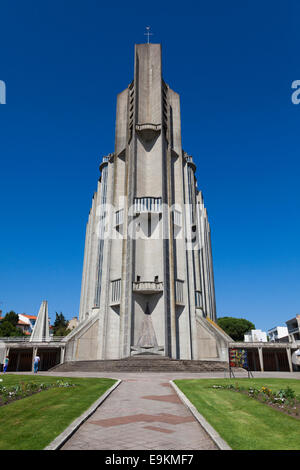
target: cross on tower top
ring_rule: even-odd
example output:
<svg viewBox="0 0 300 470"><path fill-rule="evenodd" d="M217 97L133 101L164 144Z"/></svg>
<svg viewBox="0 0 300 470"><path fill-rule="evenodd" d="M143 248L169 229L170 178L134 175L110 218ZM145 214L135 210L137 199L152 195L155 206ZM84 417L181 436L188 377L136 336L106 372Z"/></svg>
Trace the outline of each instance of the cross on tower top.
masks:
<svg viewBox="0 0 300 470"><path fill-rule="evenodd" d="M154 34L150 32L150 26L147 26L146 29L147 31L143 34L147 36L147 42L149 45L150 41L150 35L152 35Z"/></svg>

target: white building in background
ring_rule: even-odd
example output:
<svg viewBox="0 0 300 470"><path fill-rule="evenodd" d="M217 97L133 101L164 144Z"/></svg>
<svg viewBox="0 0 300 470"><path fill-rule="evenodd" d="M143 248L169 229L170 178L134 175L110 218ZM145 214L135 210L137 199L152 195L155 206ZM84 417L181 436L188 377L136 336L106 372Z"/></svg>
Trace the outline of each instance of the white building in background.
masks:
<svg viewBox="0 0 300 470"><path fill-rule="evenodd" d="M37 317L38 316L23 314L18 314L19 319L18 322L17 327L22 330L24 334L29 335L32 333Z"/></svg>
<svg viewBox="0 0 300 470"><path fill-rule="evenodd" d="M247 342L266 342L268 341L266 332L261 331L263 330L258 329L254 329L252 330L251 330L244 335L244 341Z"/></svg>
<svg viewBox="0 0 300 470"><path fill-rule="evenodd" d="M77 317L73 317L68 323L68 324L67 328L71 330L72 330L78 326L79 322L78 323L78 319Z"/></svg>
<svg viewBox="0 0 300 470"><path fill-rule="evenodd" d="M288 332L288 328L283 326L278 326L268 330L269 341L272 342L288 342L289 340Z"/></svg>
<svg viewBox="0 0 300 470"><path fill-rule="evenodd" d="M288 332L289 337L291 342L296 341L300 341L300 316L298 313L295 317L285 322L287 326Z"/></svg>

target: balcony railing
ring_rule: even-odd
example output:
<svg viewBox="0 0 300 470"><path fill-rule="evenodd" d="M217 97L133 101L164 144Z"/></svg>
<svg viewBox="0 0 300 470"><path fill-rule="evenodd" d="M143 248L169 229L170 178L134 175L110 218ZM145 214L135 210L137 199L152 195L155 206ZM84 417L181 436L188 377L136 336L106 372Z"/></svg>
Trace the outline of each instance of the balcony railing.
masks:
<svg viewBox="0 0 300 470"><path fill-rule="evenodd" d="M146 197L143 197L139 198L134 198L134 213L147 213L151 212L156 213L161 213L162 211L162 198Z"/></svg>
<svg viewBox="0 0 300 470"><path fill-rule="evenodd" d="M133 291L135 292L147 294L158 293L163 291L163 282L147 281L139 281L137 282L133 282Z"/></svg>
<svg viewBox="0 0 300 470"><path fill-rule="evenodd" d="M120 304L121 294L121 279L118 279L111 282L111 304L117 305Z"/></svg>
<svg viewBox="0 0 300 470"><path fill-rule="evenodd" d="M151 130L157 132L159 132L161 129L161 124L145 123L141 124L136 124L136 130L138 131Z"/></svg>
<svg viewBox="0 0 300 470"><path fill-rule="evenodd" d="M180 280L176 280L176 304L183 304L184 298L183 291L184 281Z"/></svg>
<svg viewBox="0 0 300 470"><path fill-rule="evenodd" d="M179 210L174 209L173 212L173 221L174 225L179 226L177 227L181 227L182 225L182 216L181 212L177 211Z"/></svg>
<svg viewBox="0 0 300 470"><path fill-rule="evenodd" d="M293 328L288 328L288 334L291 334L300 333L300 329L299 327L295 327Z"/></svg>
<svg viewBox="0 0 300 470"><path fill-rule="evenodd" d="M115 227L119 227L119 226L123 225L124 221L124 209L119 209L121 210L116 211L115 216Z"/></svg>

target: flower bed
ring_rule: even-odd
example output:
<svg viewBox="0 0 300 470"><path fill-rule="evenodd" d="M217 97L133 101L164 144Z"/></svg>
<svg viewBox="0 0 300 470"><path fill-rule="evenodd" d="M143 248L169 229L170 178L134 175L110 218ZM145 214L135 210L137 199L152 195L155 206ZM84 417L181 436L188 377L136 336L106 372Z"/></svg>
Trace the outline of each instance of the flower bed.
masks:
<svg viewBox="0 0 300 470"><path fill-rule="evenodd" d="M213 385L212 388L215 389L224 389L242 393L246 394L250 397L266 404L298 419L300 419L300 397L296 395L294 390L289 387L279 390L275 392L271 389L267 387L263 386L259 389L252 387L245 388L241 386L237 383L233 384L225 385Z"/></svg>
<svg viewBox="0 0 300 470"><path fill-rule="evenodd" d="M16 400L21 399L51 388L62 388L73 387L76 385L71 383L60 380L56 380L58 381L52 383L22 382L16 385L12 386L7 386L0 384L0 406L8 404Z"/></svg>

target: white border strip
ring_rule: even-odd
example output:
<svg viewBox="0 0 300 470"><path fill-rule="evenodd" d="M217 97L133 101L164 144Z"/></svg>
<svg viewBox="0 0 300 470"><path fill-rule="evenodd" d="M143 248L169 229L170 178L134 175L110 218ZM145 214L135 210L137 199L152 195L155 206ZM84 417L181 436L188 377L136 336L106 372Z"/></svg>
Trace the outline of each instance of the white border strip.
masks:
<svg viewBox="0 0 300 470"><path fill-rule="evenodd" d="M43 450L58 450L78 429L96 410L105 400L112 392L122 381L117 379L117 382L110 387L103 395L93 403L91 407L87 410L79 417L75 420L60 434L48 445Z"/></svg>
<svg viewBox="0 0 300 470"><path fill-rule="evenodd" d="M169 382L181 400L187 407L194 416L199 423L215 443L220 450L233 450L221 437L217 432L206 420L198 411L195 407L190 401L176 385L172 380Z"/></svg>

